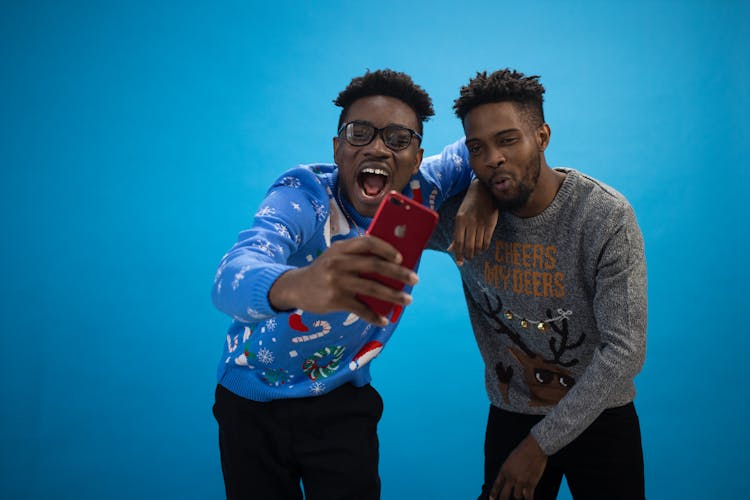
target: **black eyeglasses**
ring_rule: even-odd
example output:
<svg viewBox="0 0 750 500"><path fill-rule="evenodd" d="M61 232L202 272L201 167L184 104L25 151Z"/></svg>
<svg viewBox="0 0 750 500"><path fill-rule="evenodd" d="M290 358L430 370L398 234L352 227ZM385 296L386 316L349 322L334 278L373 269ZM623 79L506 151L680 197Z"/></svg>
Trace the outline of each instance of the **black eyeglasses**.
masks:
<svg viewBox="0 0 750 500"><path fill-rule="evenodd" d="M422 136L413 130L399 125L389 125L383 128L378 128L366 121L353 121L343 124L338 131L339 135L345 130L345 138L348 143L354 146L364 146L371 143L377 133L379 133L381 138L386 146L391 150L398 151L405 149L410 145L413 135L421 142Z"/></svg>

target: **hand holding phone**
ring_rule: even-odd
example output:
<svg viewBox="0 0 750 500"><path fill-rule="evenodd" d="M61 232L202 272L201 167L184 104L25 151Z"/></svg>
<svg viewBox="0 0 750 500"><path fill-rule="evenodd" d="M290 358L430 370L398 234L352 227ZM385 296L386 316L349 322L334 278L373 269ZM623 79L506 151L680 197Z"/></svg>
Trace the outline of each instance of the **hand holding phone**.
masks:
<svg viewBox="0 0 750 500"><path fill-rule="evenodd" d="M403 258L401 265L410 269L414 270L429 239L438 221L438 214L434 211L395 191L391 191L383 199L366 233L384 240L396 248L401 254ZM382 316L389 317L394 307L393 303L365 295L357 295L358 299L366 304L374 311ZM374 273L362 273L363 277L375 280L397 290L401 290L405 283Z"/></svg>

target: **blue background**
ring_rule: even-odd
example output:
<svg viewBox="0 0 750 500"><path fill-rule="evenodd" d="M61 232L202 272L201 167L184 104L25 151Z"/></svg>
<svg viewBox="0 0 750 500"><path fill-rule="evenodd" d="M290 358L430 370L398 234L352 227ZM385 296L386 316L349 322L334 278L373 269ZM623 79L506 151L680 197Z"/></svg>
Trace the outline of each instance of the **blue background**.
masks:
<svg viewBox="0 0 750 500"><path fill-rule="evenodd" d="M637 383L649 498L740 498L750 494L747 368L750 343L747 322L746 213L749 67L748 2L426 2L312 2L279 0L258 5L251 2L3 2L0 11L0 200L3 234L0 245L0 497L11 499L221 498L223 494L212 405L215 369L228 320L211 307L209 292L218 260L248 224L267 186L281 171L301 162L330 161L338 110L330 102L354 75L385 66L407 72L433 95L437 116L426 125L424 147L431 154L463 133L450 105L473 72L509 66L542 77L552 138L548 163L578 168L621 190L634 204L647 244L650 310L648 357ZM414 301L392 343L374 365L375 384L387 403L381 426L383 498L475 499L481 482L483 433L487 407L480 358L471 334L456 272L448 257L430 253L424 258Z"/></svg>

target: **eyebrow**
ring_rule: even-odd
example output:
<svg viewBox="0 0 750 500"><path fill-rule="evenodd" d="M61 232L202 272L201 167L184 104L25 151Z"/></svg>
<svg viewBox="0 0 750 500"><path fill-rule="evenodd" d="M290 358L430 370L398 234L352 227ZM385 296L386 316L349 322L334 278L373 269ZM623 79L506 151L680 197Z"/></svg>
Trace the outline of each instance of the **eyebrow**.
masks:
<svg viewBox="0 0 750 500"><path fill-rule="evenodd" d="M509 133L521 131L517 128L510 128L508 129L501 130L492 135L495 137ZM477 141L480 139L473 137L466 137L465 142Z"/></svg>

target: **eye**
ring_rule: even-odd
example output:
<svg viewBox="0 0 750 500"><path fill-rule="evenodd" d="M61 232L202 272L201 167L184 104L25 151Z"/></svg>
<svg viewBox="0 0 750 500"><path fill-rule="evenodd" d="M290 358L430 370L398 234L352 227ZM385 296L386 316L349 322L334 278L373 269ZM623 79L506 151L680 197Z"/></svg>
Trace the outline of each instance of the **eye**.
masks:
<svg viewBox="0 0 750 500"><path fill-rule="evenodd" d="M552 372L547 370L539 369L535 369L534 374L536 381L542 384L548 384L552 380L553 376Z"/></svg>
<svg viewBox="0 0 750 500"><path fill-rule="evenodd" d="M510 136L512 137L502 137L498 140L498 144L502 146L508 146L514 144L519 139L516 137Z"/></svg>
<svg viewBox="0 0 750 500"><path fill-rule="evenodd" d="M472 144L467 144L467 148L469 152L471 155L475 155L479 153L480 149L481 149L479 145L475 143L470 143Z"/></svg>
<svg viewBox="0 0 750 500"><path fill-rule="evenodd" d="M397 128L399 129L391 129L386 131L386 136L389 144L394 147L399 148L404 148L410 144L411 138L411 134L408 130Z"/></svg>
<svg viewBox="0 0 750 500"><path fill-rule="evenodd" d="M350 134L352 138L360 139L364 139L369 137L372 132L372 127L366 124L354 123L351 127Z"/></svg>
<svg viewBox="0 0 750 500"><path fill-rule="evenodd" d="M571 377L564 375L560 375L559 378L559 384L563 387L567 388L571 387L575 384L575 380Z"/></svg>

